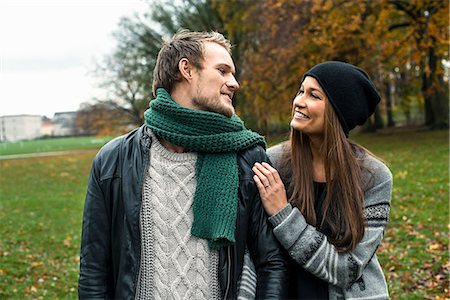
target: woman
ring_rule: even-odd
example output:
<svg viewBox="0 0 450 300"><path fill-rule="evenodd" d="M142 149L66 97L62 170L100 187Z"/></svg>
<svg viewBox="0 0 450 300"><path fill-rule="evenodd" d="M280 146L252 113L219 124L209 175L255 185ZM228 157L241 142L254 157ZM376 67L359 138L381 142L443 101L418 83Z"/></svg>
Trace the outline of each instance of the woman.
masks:
<svg viewBox="0 0 450 300"><path fill-rule="evenodd" d="M388 168L367 150L347 139L349 131L357 125L362 125L373 113L381 99L369 77L362 69L343 62L324 62L313 67L303 77L300 89L293 101L290 141L272 148L268 152L275 168L265 163L254 165L254 180L260 192L263 205L274 227L274 233L294 261L290 275L290 297L297 299L389 299L386 281L375 253L381 242L388 220L392 187L392 175Z"/></svg>

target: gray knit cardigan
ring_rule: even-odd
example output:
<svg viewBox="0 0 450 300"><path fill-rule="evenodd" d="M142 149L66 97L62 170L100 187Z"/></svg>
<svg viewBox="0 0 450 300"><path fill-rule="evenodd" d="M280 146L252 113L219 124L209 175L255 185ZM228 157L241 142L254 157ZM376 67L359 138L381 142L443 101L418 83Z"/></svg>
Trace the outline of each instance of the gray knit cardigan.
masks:
<svg viewBox="0 0 450 300"><path fill-rule="evenodd" d="M290 204L269 219L274 226L274 234L293 259L305 269L328 283L330 299L389 299L387 284L376 255L376 251L380 244L386 227L388 223L392 188L392 175L390 170L381 162L368 154L364 159L364 165L368 171L363 174L364 204L367 223L364 236L353 251L344 253L336 251L335 247L327 241L326 237L312 226L307 223L304 217L297 208L293 208ZM275 167L279 166L283 144L272 147L268 150L268 154Z"/></svg>

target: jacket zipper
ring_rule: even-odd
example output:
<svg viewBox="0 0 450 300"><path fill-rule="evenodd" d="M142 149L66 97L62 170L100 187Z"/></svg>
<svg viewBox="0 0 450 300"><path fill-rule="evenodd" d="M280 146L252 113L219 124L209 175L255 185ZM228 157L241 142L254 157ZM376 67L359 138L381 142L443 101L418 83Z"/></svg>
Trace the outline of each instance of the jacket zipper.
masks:
<svg viewBox="0 0 450 300"><path fill-rule="evenodd" d="M227 253L228 266L227 275L227 285L224 297L224 299L228 299L228 294L230 289L231 281L231 248L232 247L228 246Z"/></svg>

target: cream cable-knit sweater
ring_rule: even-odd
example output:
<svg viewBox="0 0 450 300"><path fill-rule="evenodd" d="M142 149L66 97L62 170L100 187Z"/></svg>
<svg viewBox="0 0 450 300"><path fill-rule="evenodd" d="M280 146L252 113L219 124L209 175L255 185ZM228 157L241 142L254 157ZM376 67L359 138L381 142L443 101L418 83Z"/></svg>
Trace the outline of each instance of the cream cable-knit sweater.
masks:
<svg viewBox="0 0 450 300"><path fill-rule="evenodd" d="M192 204L196 186L195 168L197 157L197 153L174 153L169 151L153 136L153 141L150 151L150 162L148 171L145 177L140 221L142 242L141 264L136 294L136 299L220 299L220 292L218 280L218 250L210 251L206 240L195 237L190 234L193 220Z"/></svg>

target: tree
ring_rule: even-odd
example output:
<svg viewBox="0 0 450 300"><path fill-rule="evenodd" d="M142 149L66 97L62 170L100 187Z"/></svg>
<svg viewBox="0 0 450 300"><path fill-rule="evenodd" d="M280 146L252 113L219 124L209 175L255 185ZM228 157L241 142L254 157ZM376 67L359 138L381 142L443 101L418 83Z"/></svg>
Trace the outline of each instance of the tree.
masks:
<svg viewBox="0 0 450 300"><path fill-rule="evenodd" d="M448 92L443 81L442 59L448 55L448 4L438 0L408 1L385 0L381 1L353 0L355 1L336 0L308 1L304 0L262 0L258 1L237 1L241 6L246 8L245 12L225 4L220 5L220 10L223 15L230 15L234 13L239 17L227 19L225 27L229 32L240 31L241 42L238 46L240 50L242 62L242 91L246 98L245 109L247 118L255 120L263 133L267 133L271 124L290 117L290 103L298 87L301 74L314 65L325 60L337 60L349 62L364 68L369 73L382 95L382 102L372 119L364 128L372 130L383 126L381 112L386 112L389 127L395 125L394 118L395 100L403 97L396 103L406 108L413 97L414 87L417 83L416 65L422 73L422 94L431 108L426 109L426 113L433 112L432 120L438 120L433 127L441 127L448 123ZM408 75L393 80L392 76L399 72ZM405 94L391 94L391 89L393 93L400 92Z"/></svg>
<svg viewBox="0 0 450 300"><path fill-rule="evenodd" d="M119 29L113 34L117 40L117 47L111 56L106 56L97 66L95 73L97 77L102 78L102 82L100 86L107 91L106 99L98 99L101 101L106 101L116 108L128 116L131 124L138 125L142 124L143 120L143 114L147 107L152 95L152 74L157 54L161 46L162 39L161 35L154 30L140 18L135 15L135 19L123 18L119 25Z"/></svg>
<svg viewBox="0 0 450 300"><path fill-rule="evenodd" d="M268 0L252 1L186 0L182 1L150 0L148 5L153 9L143 17L123 20L116 35L118 46L113 55L109 56L98 70L100 75L105 79L103 83L110 91L108 100L129 115L135 124L142 124L142 115L151 97L152 74L156 57L162 43L162 38L170 36L181 27L196 30L216 30L225 34L234 44L233 55L241 88L235 100L236 109L250 127L254 126L265 135L274 128L273 124L287 124L291 109L291 102L299 86L300 76L313 65L326 60L341 60L360 66L369 73L382 95L382 102L371 121L365 127L371 130L383 127L382 113L386 113L388 126L395 126L394 113L398 106L407 112L412 104L417 103L414 93L420 79L427 124L436 128L448 126L448 87L443 81L442 59L448 56L448 3L442 0L382 0L378 1L358 0L351 1L343 0Z"/></svg>
<svg viewBox="0 0 450 300"><path fill-rule="evenodd" d="M421 80L421 92L424 100L425 112L425 124L433 128L448 128L449 124L448 91L448 85L444 83L444 68L442 63L444 58L448 57L448 47L449 43L448 26L449 5L448 1L438 0L425 0L417 1L395 0L387 0L385 7L390 13L392 22L389 26L389 32L400 31L405 36L402 45L410 49L409 56L414 63L419 67Z"/></svg>
<svg viewBox="0 0 450 300"><path fill-rule="evenodd" d="M153 71L158 53L163 43L163 38L170 36L181 28L187 28L191 30L222 30L222 21L212 5L212 1L200 0L193 0L178 2L163 0L148 1L150 10L141 16L135 15L130 18L122 18L118 29L114 34L117 41L117 46L112 55L106 56L97 66L94 74L99 78L103 78L100 86L108 92L107 97L99 101L106 101L112 106L127 115L130 123L138 126L143 123L143 115L152 97Z"/></svg>
<svg viewBox="0 0 450 300"><path fill-rule="evenodd" d="M241 48L242 70L242 92L247 100L245 105L246 119L254 119L263 133L267 135L270 123L286 123L286 119L290 117L291 102L299 87L300 77L305 71L314 65L325 60L340 60L356 64L363 67L378 78L379 55L370 49L376 49L376 40L369 34L375 23L374 12L380 6L377 2L367 1L346 1L263 0L252 2L240 1L247 11L238 13L240 19L233 19L224 26L229 31L241 29L242 42L237 46ZM230 14L230 7L223 4L221 12Z"/></svg>
<svg viewBox="0 0 450 300"><path fill-rule="evenodd" d="M81 135L96 135L100 136L115 135L124 133L129 129L128 127L129 123L123 110L117 108L114 104L106 102L98 102L94 103L83 103L77 112L76 119L76 125Z"/></svg>

